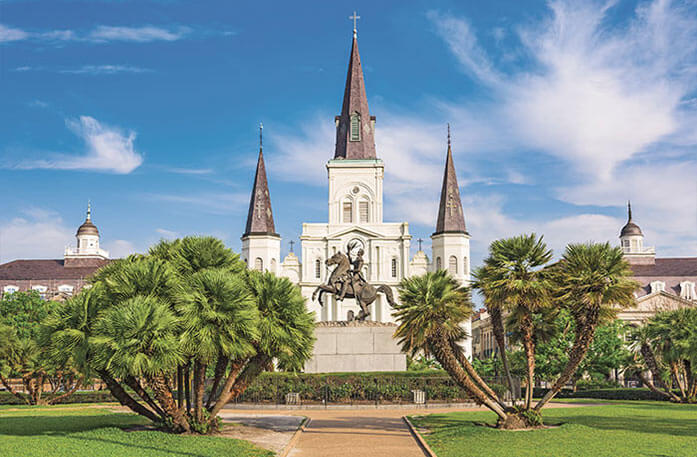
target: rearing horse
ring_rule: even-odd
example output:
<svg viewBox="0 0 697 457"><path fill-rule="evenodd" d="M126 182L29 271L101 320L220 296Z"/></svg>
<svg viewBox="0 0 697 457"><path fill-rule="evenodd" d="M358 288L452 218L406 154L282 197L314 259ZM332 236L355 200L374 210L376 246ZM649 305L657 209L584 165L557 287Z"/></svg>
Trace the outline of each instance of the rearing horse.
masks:
<svg viewBox="0 0 697 457"><path fill-rule="evenodd" d="M329 293L335 295L340 294L343 281L351 281L351 286L345 296L345 298L354 298L361 309L355 320L364 321L370 314L369 305L375 301L378 293L384 293L390 305L395 306L392 290L388 285L379 285L375 287L362 281L356 281L351 278L351 270L349 260L347 256L341 252L337 252L325 262L329 266L338 265L332 272L326 284L320 285L313 293L312 300L317 299L322 307L324 304L322 299L323 293Z"/></svg>

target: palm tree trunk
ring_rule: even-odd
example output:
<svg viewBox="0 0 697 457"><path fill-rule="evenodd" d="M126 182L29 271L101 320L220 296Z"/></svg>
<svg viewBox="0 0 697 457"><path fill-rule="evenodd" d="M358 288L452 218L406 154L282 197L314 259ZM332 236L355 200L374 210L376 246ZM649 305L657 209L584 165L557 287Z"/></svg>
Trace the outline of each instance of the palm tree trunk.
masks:
<svg viewBox="0 0 697 457"><path fill-rule="evenodd" d="M686 398L685 391L683 384L683 382L681 381L679 369L677 363L678 362L671 362L670 366L671 368L672 375L676 384L677 384L679 389L681 393L681 397L683 400Z"/></svg>
<svg viewBox="0 0 697 457"><path fill-rule="evenodd" d="M229 374L223 387L221 393L212 409L210 409L210 415L211 421L213 421L222 408L229 402L232 397L232 389L237 378L247 362L247 358L242 360L233 361L231 365Z"/></svg>
<svg viewBox="0 0 697 457"><path fill-rule="evenodd" d="M10 385L8 381L4 376L0 375L0 381L7 390L9 392L17 398L22 401L29 405L31 404L30 400L26 397L24 397L21 393L17 391Z"/></svg>
<svg viewBox="0 0 697 457"><path fill-rule="evenodd" d="M512 400L514 404L517 399L513 378L511 373L506 351L505 338L505 328L503 324L503 318L500 308L496 306L487 307L491 317L492 329L499 351L505 375L506 376Z"/></svg>
<svg viewBox="0 0 697 457"><path fill-rule="evenodd" d="M491 410L499 417L500 421L505 421L508 417L506 411L483 391L470 379L462 368L453 354L452 349L448 340L444 335L440 334L434 336L429 343L431 351L441 365L449 374L457 384L471 394L478 403L482 404Z"/></svg>
<svg viewBox="0 0 697 457"><path fill-rule="evenodd" d="M183 368L181 365L177 367L177 398L178 408L182 409L184 402L184 394L183 387L184 379Z"/></svg>
<svg viewBox="0 0 697 457"><path fill-rule="evenodd" d="M119 383L105 370L98 370L97 373L107 386L114 397L118 400L120 404L127 407L136 413L141 415L156 423L160 422L161 419L151 411L139 403L128 394Z"/></svg>
<svg viewBox="0 0 697 457"><path fill-rule="evenodd" d="M585 356L593 339L598 320L598 310L587 315L586 326L577 325L577 332L574 344L571 349L569 355L569 360L563 371L552 387L537 404L534 409L538 411L558 393L566 384L570 380Z"/></svg>
<svg viewBox="0 0 697 457"><path fill-rule="evenodd" d="M164 419L166 416L166 414L142 386L139 380L132 376L127 376L124 380L127 386L131 387L134 391L142 400L146 402L155 413L159 415Z"/></svg>
<svg viewBox="0 0 697 457"><path fill-rule="evenodd" d="M457 360L469 376L474 380L475 384L487 394L491 398L499 404L505 410L507 406L479 375L459 347L453 342L451 345L454 353Z"/></svg>
<svg viewBox="0 0 697 457"><path fill-rule="evenodd" d="M191 406L190 383L190 370L191 362L189 361L184 367L184 389L186 406L186 410L187 414L191 414Z"/></svg>
<svg viewBox="0 0 697 457"><path fill-rule="evenodd" d="M57 403L63 399L68 397L75 393L78 389L84 382L84 378L79 378L81 379L76 380L72 387L64 393L58 396L54 397L47 401L48 405L53 405Z"/></svg>
<svg viewBox="0 0 697 457"><path fill-rule="evenodd" d="M661 378L659 366L654 353L650 345L646 343L642 343L640 347L640 352L642 356L647 367L651 373L653 380L654 386L661 388L666 388L665 384Z"/></svg>
<svg viewBox="0 0 697 457"><path fill-rule="evenodd" d="M206 402L206 409L211 410L212 400L218 396L218 390L220 383L225 375L226 368L229 362L229 357L224 356L221 352L218 357L215 368L214 378L210 393Z"/></svg>
<svg viewBox="0 0 697 457"><path fill-rule="evenodd" d="M195 420L199 423L203 421L203 410L204 406L203 399L205 391L205 381L206 365L198 360L194 360L194 365L193 381L194 389L194 414Z"/></svg>
<svg viewBox="0 0 697 457"><path fill-rule="evenodd" d="M154 393L156 398L161 405L168 418L171 418L174 432L188 432L191 430L188 422L182 411L177 407L168 382L163 375L153 376L149 381L149 383Z"/></svg>
<svg viewBox="0 0 697 457"><path fill-rule="evenodd" d="M674 394L670 389L666 388L665 391L659 389L645 377L643 373L639 372L638 371L637 375L644 385L648 387L652 391L661 395L662 395L675 402L680 403L681 401L680 397Z"/></svg>
<svg viewBox="0 0 697 457"><path fill-rule="evenodd" d="M528 314L522 318L521 326L523 343L526 356L527 368L527 385L525 403L525 409L528 410L531 408L533 395L535 366L535 352L534 331L534 327L531 316Z"/></svg>

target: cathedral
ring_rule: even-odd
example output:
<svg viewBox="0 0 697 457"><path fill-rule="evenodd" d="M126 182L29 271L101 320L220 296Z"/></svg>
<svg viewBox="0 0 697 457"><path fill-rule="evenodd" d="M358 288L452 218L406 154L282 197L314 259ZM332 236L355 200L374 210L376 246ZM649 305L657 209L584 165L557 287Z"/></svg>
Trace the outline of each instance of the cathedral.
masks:
<svg viewBox="0 0 697 457"><path fill-rule="evenodd" d="M331 272L325 261L338 252L345 252L350 245L352 258L362 251L363 262L362 275L369 284L392 287L394 298L399 299L396 288L403 278L445 268L465 285L470 278L469 234L466 227L451 149L449 132L436 226L432 236L431 260L421 249L410 259L411 236L408 222L384 222L383 217L383 183L385 164L378 156L375 144L375 116L370 115L356 34L354 30L341 111L335 118L336 140L334 154L326 163L328 182L328 218L326 222L304 223L302 228L300 258L292 251L280 262L280 236L276 234L262 148L260 148L245 230L242 236L242 257L250 269L268 271L288 278L299 286L307 300L307 306L322 322L350 320L361 311L354 299L337 300L334 296L327 298L323 306L312 300L313 292L328 279ZM393 310L384 295L380 294L371 307L369 320L382 323L394 323ZM471 345L468 341L465 345L466 354L471 355ZM466 323L465 328L469 334L470 324Z"/></svg>

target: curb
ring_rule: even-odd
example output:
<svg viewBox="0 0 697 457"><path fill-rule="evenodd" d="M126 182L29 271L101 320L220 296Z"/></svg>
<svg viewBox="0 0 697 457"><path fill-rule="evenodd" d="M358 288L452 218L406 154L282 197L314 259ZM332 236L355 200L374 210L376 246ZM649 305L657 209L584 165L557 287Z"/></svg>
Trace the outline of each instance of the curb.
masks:
<svg viewBox="0 0 697 457"><path fill-rule="evenodd" d="M415 439L422 450L427 457L437 457L436 455L407 417L408 416L402 416L403 421L406 423L412 435Z"/></svg>
<svg viewBox="0 0 697 457"><path fill-rule="evenodd" d="M310 417L305 417L299 428L296 430L291 439L286 446L278 455L278 457L287 457L290 452L295 446L301 435L309 425L311 421Z"/></svg>

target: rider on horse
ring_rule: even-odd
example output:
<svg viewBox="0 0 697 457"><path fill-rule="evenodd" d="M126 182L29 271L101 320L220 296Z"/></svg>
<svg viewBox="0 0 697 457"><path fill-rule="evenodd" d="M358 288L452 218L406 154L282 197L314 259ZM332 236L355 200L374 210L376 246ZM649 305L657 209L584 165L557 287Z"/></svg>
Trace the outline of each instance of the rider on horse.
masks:
<svg viewBox="0 0 697 457"><path fill-rule="evenodd" d="M363 249L359 249L355 259L351 259L350 250L348 251L347 256L352 267L351 271L347 272L342 283L340 292L337 298L340 302L343 300L348 290L350 284L355 293L355 283L367 283L362 273L362 269L364 264L363 256L364 252Z"/></svg>

